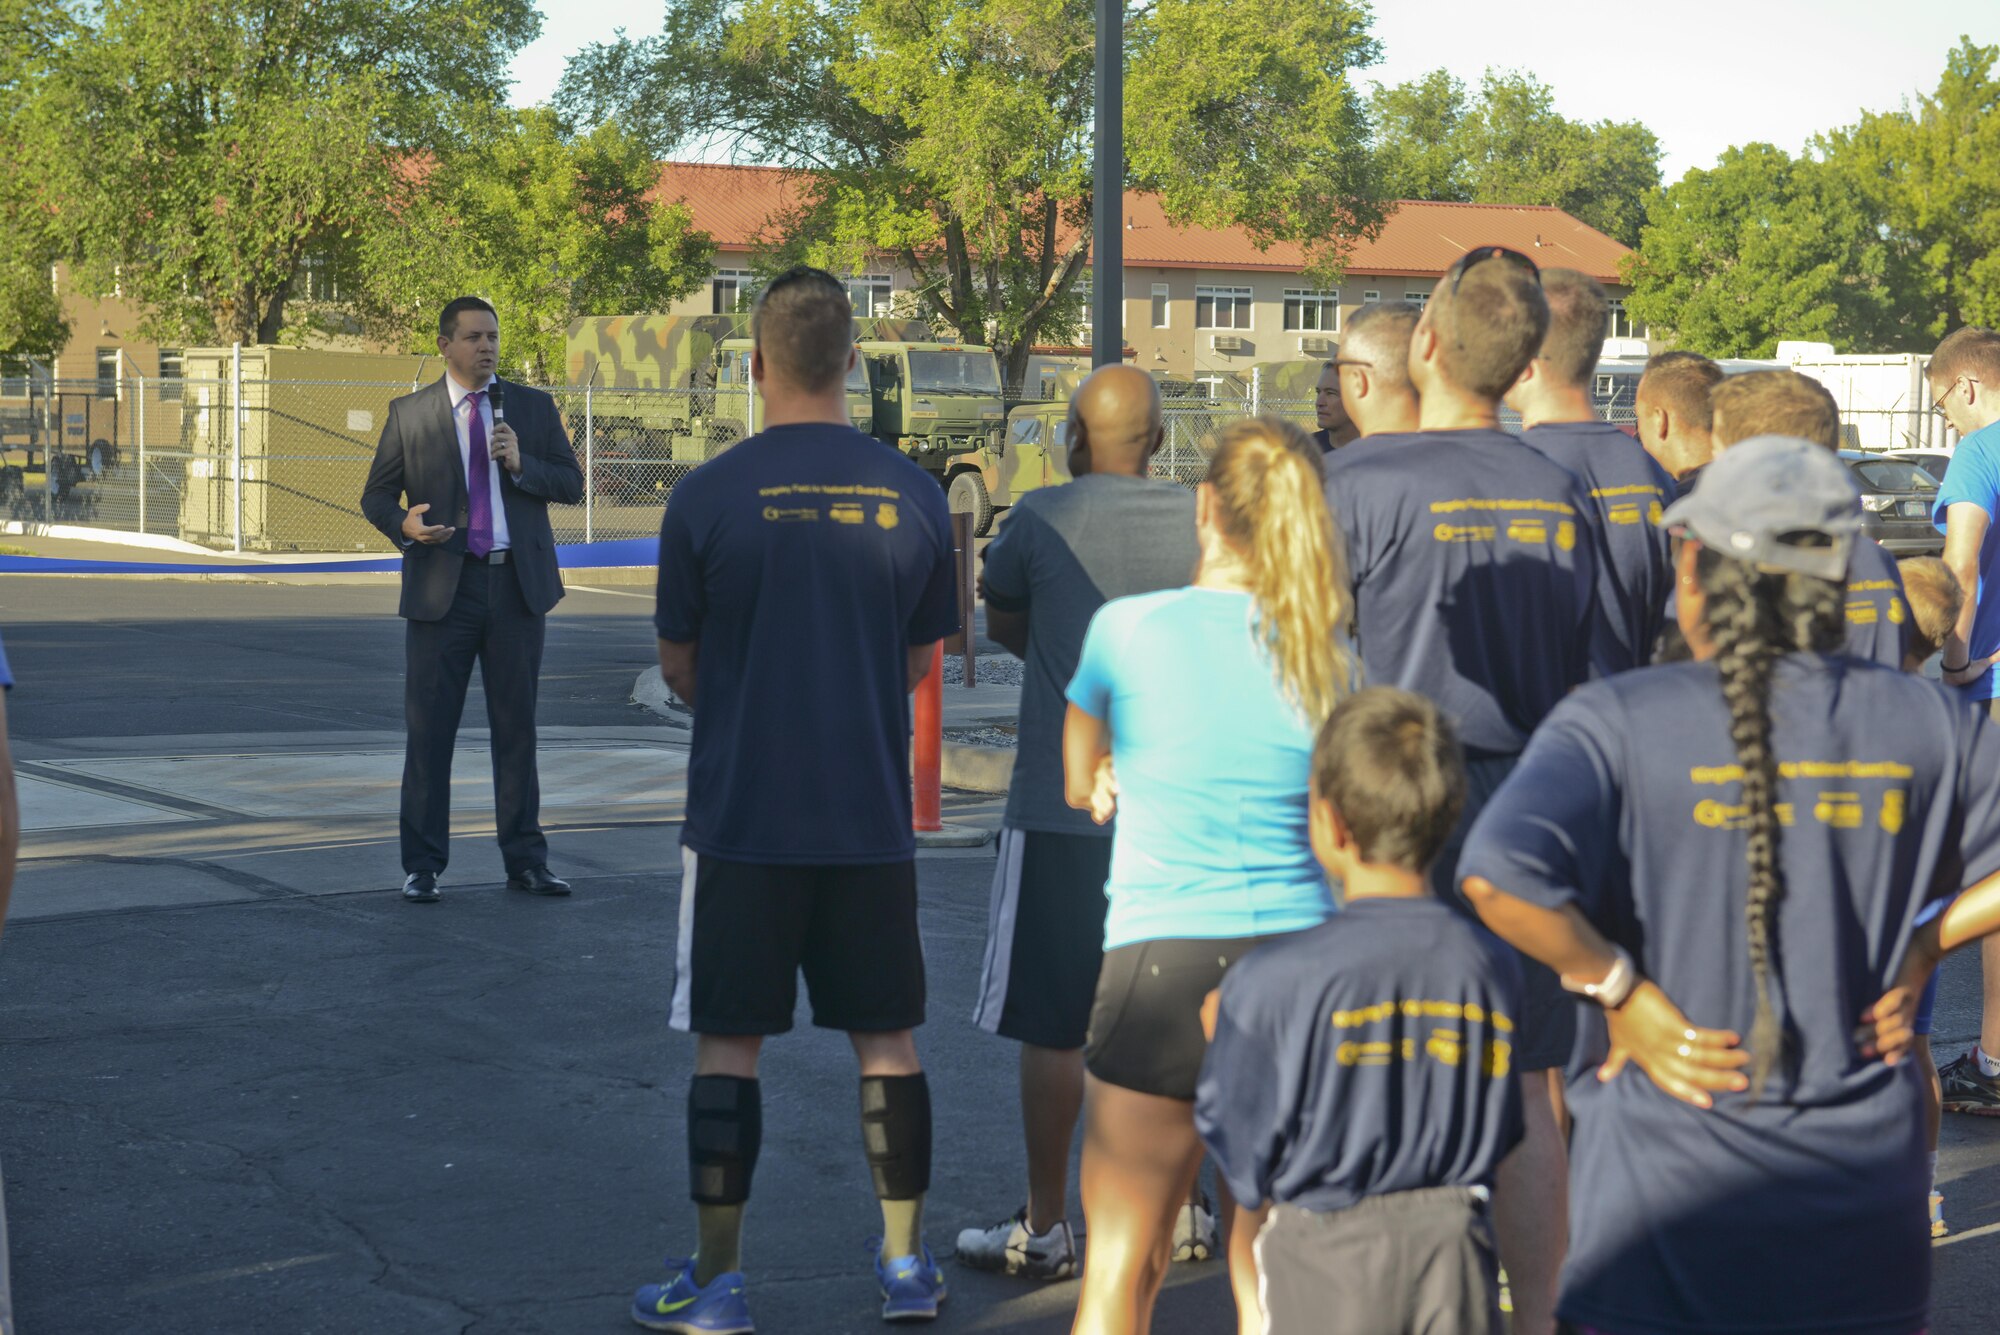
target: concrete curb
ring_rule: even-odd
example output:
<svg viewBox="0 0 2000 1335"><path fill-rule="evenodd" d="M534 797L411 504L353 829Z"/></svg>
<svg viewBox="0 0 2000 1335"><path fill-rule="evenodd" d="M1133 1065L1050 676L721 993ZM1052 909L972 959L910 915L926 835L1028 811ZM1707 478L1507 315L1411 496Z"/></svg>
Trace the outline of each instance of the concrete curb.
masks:
<svg viewBox="0 0 2000 1335"><path fill-rule="evenodd" d="M914 836L917 848L975 848L984 846L994 840L998 831L990 827L967 825L945 820L942 830L934 831L917 831Z"/></svg>
<svg viewBox="0 0 2000 1335"><path fill-rule="evenodd" d="M955 790L1002 795L1009 791L1016 752L1009 748L989 747L945 741L942 750L941 765L943 786ZM632 688L631 701L676 727L691 728L691 714L665 684L658 667L654 665L639 673Z"/></svg>
<svg viewBox="0 0 2000 1335"><path fill-rule="evenodd" d="M94 542L109 545L127 546L194 555L235 559L234 553L217 553L209 548L160 535L132 533L120 530L67 524L48 524L16 520L0 525L0 532L8 536L26 536Z"/></svg>
<svg viewBox="0 0 2000 1335"><path fill-rule="evenodd" d="M945 787L966 791L994 794L1003 794L1009 791L1016 752L1012 749L947 741L943 742L941 759L942 781Z"/></svg>

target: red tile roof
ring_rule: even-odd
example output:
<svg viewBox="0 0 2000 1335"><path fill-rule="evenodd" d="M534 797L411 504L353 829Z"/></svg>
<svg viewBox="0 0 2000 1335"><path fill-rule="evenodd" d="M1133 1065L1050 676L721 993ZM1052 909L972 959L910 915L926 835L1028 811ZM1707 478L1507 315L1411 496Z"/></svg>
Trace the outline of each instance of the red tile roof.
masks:
<svg viewBox="0 0 2000 1335"><path fill-rule="evenodd" d="M1552 206L1401 201L1375 240L1358 244L1346 268L1351 275L1438 276L1466 251L1481 244L1499 244L1523 251L1544 267L1573 267L1609 283L1619 281L1619 262L1629 248ZM771 220L795 204L805 174L781 168L667 162L657 194L664 198L686 200L697 226L714 237L721 251L747 251L766 238ZM1128 268L1297 271L1305 267L1301 247L1279 242L1261 251L1244 230L1171 226L1156 196L1128 191L1125 197L1125 263Z"/></svg>

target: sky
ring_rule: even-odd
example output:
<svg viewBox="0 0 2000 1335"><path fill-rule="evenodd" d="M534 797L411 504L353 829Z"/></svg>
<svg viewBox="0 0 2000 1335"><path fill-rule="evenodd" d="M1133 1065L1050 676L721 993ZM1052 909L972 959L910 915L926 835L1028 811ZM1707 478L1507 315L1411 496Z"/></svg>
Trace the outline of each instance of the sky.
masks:
<svg viewBox="0 0 2000 1335"><path fill-rule="evenodd" d="M1640 119L1663 144L1663 177L1671 183L1691 168L1708 166L1731 144L1765 140L1795 153L1816 132L1851 123L1862 110L1888 111L1935 87L1949 50L1963 33L1984 44L2000 43L2000 5L1988 0L1679 0L1658 8L1643 1L1539 0L1531 4L1484 0L1376 0L1373 31L1383 46L1383 61L1359 73L1360 82L1402 83L1441 65L1474 87L1487 67L1531 71L1554 89L1558 111L1580 121ZM665 0L592 0L587 4L542 1L544 35L513 62L515 103L528 106L550 97L568 57L587 43L611 40L619 26L635 37L658 32Z"/></svg>

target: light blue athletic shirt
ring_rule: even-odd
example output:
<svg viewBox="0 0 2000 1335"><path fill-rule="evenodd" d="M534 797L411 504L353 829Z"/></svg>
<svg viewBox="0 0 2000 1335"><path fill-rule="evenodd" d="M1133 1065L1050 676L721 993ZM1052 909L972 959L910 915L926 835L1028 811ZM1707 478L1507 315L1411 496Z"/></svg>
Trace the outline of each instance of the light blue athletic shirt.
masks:
<svg viewBox="0 0 2000 1335"><path fill-rule="evenodd" d="M1313 735L1302 716L1282 698L1273 662L1254 637L1250 594L1185 588L1111 600L1092 618L1067 696L1078 708L1109 723L1119 792L1106 925L1106 950L1145 940L1238 938L1296 931L1315 926L1332 914L1336 905L1308 843L1307 798Z"/></svg>

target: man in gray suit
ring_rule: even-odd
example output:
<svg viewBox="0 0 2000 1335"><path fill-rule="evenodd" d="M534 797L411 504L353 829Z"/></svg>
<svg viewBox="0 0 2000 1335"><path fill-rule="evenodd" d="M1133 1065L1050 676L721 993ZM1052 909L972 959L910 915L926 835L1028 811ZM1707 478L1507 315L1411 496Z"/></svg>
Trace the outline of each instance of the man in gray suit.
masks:
<svg viewBox="0 0 2000 1335"><path fill-rule="evenodd" d="M407 902L434 903L449 854L449 785L454 746L473 663L479 663L487 703L498 834L511 888L542 895L567 895L571 887L550 873L539 814L535 713L546 614L563 595L547 508L550 502L576 503L582 496L582 476L554 402L546 393L496 379L500 328L493 307L478 297L459 297L440 313L437 345L447 371L439 382L392 402L361 500L364 515L404 551L400 613L406 620L406 758L401 797L401 850Z"/></svg>

